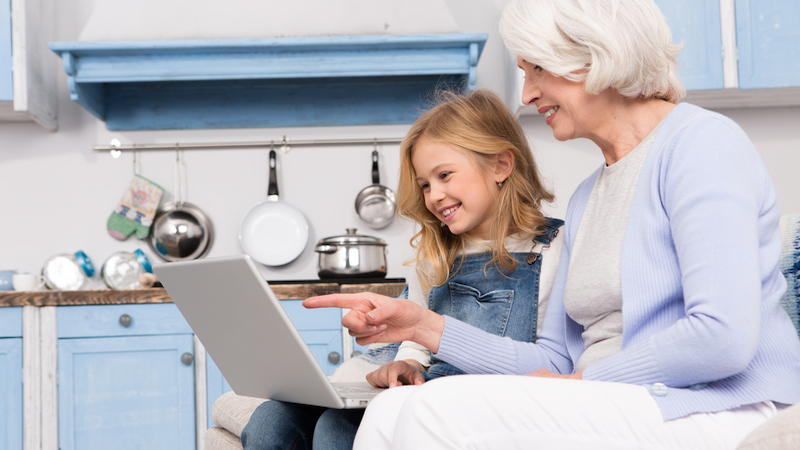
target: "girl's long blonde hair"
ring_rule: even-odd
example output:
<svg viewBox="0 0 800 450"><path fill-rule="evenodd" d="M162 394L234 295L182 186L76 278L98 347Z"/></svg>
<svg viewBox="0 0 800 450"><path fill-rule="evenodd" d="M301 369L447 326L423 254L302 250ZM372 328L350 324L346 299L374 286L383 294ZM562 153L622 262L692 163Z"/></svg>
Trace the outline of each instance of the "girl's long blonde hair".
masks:
<svg viewBox="0 0 800 450"><path fill-rule="evenodd" d="M412 163L412 155L420 138L446 143L463 152L486 174L493 157L508 148L514 156L514 169L500 188L491 233L494 244L492 263L512 272L517 264L504 246L505 238L516 233L534 235L537 228L546 222L540 210L541 202L551 202L555 197L543 185L529 146L520 124L497 95L488 90L479 89L465 96L449 92L439 92L440 102L416 121L401 144L401 163L398 193L398 214L420 225L420 231L412 237L411 244L418 252L408 263L415 263L421 283L426 291L445 282L457 257L463 253L468 235L454 235L427 209L422 189L416 181L416 173Z"/></svg>

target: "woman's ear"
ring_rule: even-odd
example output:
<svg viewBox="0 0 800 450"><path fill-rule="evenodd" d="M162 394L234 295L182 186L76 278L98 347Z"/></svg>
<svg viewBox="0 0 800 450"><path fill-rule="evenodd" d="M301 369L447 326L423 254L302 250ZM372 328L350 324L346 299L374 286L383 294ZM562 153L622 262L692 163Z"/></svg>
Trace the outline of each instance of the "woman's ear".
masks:
<svg viewBox="0 0 800 450"><path fill-rule="evenodd" d="M515 163L515 158L510 149L504 149L495 156L495 168L494 175L496 183L504 182L511 174L513 172Z"/></svg>

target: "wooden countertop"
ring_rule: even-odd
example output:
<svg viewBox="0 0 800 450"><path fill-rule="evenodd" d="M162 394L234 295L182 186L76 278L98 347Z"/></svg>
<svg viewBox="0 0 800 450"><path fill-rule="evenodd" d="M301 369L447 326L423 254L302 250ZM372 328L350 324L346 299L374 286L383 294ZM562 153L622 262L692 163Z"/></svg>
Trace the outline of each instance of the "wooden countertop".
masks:
<svg viewBox="0 0 800 450"><path fill-rule="evenodd" d="M132 290L115 290L111 289L99 290L69 291L47 290L26 292L8 291L0 292L0 307L13 306L55 306L153 303L172 303L171 299L164 288L151 288ZM400 295L406 283L385 283L355 284L319 283L307 284L286 284L270 283L271 287L279 299L304 299L312 296L336 293L354 293L367 291L374 292L393 297Z"/></svg>

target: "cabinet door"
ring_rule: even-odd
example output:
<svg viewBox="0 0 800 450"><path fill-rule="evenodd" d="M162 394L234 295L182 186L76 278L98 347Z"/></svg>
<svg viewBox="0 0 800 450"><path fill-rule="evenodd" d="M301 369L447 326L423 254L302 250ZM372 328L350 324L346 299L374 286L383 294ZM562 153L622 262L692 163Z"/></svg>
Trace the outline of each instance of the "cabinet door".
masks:
<svg viewBox="0 0 800 450"><path fill-rule="evenodd" d="M309 310L302 306L302 300L283 300L281 304L325 373L331 376L343 361L342 354L343 349L341 321L341 310L337 308L324 308Z"/></svg>
<svg viewBox="0 0 800 450"><path fill-rule="evenodd" d="M796 0L735 0L738 55L739 59L739 87L743 89L790 87L800 86L800 3Z"/></svg>
<svg viewBox="0 0 800 450"><path fill-rule="evenodd" d="M0 101L13 101L12 70L13 63L12 56L11 27L11 11L10 0L0 0Z"/></svg>
<svg viewBox="0 0 800 450"><path fill-rule="evenodd" d="M0 307L0 449L21 449L23 444L23 387L22 338L22 307Z"/></svg>
<svg viewBox="0 0 800 450"><path fill-rule="evenodd" d="M680 67L680 77L687 90L697 90L720 89L724 88L721 25L719 0L654 0L666 18L671 30L674 43L683 43L684 47L679 57Z"/></svg>
<svg viewBox="0 0 800 450"><path fill-rule="evenodd" d="M66 339L59 339L59 445L61 450L118 449L195 449L194 366L181 360L184 354L193 355L193 335L173 335Z"/></svg>
<svg viewBox="0 0 800 450"><path fill-rule="evenodd" d="M23 428L22 419L23 415L22 372L22 338L0 339L0 448L13 449L21 449L23 444Z"/></svg>

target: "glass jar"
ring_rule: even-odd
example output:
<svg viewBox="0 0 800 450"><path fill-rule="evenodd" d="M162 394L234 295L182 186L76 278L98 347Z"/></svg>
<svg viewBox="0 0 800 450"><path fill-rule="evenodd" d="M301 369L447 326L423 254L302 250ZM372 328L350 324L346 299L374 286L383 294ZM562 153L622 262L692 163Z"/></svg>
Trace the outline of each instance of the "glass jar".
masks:
<svg viewBox="0 0 800 450"><path fill-rule="evenodd" d="M46 286L50 289L59 290L77 290L86 289L91 283L91 278L95 272L94 266L89 258L84 252L79 250L73 254L58 254L48 259L44 264L42 272Z"/></svg>
<svg viewBox="0 0 800 450"><path fill-rule="evenodd" d="M134 253L126 252L117 252L113 254L106 260L101 269L101 274L105 283L109 288L116 289L138 289L143 288L138 278L145 273L152 273L152 267L147 257L141 250L137 249Z"/></svg>

